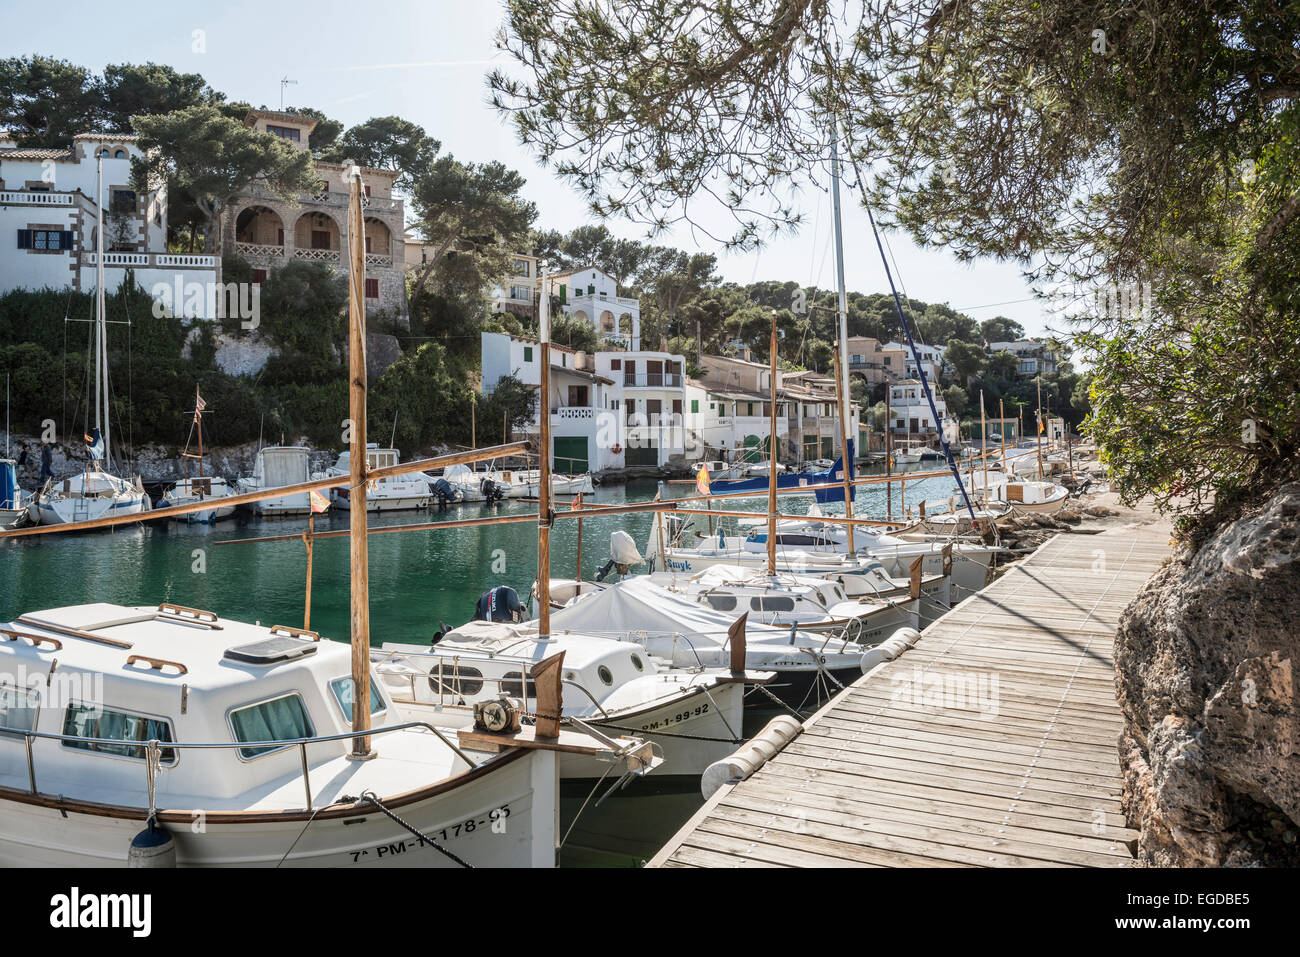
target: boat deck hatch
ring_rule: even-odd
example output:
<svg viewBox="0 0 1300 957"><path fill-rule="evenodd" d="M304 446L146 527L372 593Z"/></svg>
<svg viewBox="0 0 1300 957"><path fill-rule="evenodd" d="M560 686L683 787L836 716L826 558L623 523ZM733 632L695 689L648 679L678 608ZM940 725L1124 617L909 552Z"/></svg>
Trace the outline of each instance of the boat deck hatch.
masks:
<svg viewBox="0 0 1300 957"><path fill-rule="evenodd" d="M258 665L269 665L290 661L316 653L317 647L315 643L288 636L277 636L247 644L229 648L224 652L224 657L233 661Z"/></svg>

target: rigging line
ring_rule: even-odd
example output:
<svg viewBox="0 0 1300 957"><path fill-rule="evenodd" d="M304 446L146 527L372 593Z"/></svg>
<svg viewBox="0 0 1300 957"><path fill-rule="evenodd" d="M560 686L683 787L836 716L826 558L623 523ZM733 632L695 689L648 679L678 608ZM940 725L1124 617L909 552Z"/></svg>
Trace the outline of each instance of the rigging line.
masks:
<svg viewBox="0 0 1300 957"><path fill-rule="evenodd" d="M864 193L863 200L875 238L901 324L918 369L921 385L939 433L939 438L950 469L957 482L973 524L978 522L966 487L962 480L958 466L955 461L940 419L928 378L924 375L921 357L902 307L880 234L875 222L871 207Z"/></svg>

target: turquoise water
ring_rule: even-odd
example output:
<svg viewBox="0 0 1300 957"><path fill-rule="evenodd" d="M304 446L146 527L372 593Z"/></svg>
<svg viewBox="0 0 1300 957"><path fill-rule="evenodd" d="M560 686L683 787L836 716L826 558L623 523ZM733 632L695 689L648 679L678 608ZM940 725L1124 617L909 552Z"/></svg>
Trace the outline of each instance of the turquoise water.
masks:
<svg viewBox="0 0 1300 957"><path fill-rule="evenodd" d="M257 519L240 517L214 526L178 524L121 528L107 532L50 535L0 541L0 622L46 608L92 602L150 605L165 601L211 611L232 619L301 626L304 618L305 550L302 540L242 545L240 540L273 535L301 535L307 519ZM370 536L371 643L428 641L441 620L454 627L471 618L481 592L500 584L512 585L525 599L537 572L535 523L437 530L439 522L535 512L536 503L512 501L490 508L473 503L439 510L371 516L371 527L419 525L421 529ZM588 807L563 857L565 864L633 865L651 855L701 803L697 791L663 794L647 779L597 808ZM349 624L348 537L344 536L314 542L311 627L330 639L347 640ZM609 534L618 528L629 532L643 552L654 522L648 513L583 519L582 577L591 579L608 558ZM552 576L572 577L575 572L578 523L564 520L552 531ZM657 483L646 481L598 488L592 500L612 504L652 500ZM907 489L906 500L914 505L921 495L944 501L956 487L949 478L919 480ZM884 517L884 487L860 487L854 514ZM317 516L316 531L348 529L347 511ZM728 510L766 510L765 498L727 502ZM794 514L806 512L810 499L783 497L781 510ZM566 822L581 804L585 794L565 797ZM693 495L691 485L669 485L665 495ZM895 515L900 514L899 491L895 489Z"/></svg>

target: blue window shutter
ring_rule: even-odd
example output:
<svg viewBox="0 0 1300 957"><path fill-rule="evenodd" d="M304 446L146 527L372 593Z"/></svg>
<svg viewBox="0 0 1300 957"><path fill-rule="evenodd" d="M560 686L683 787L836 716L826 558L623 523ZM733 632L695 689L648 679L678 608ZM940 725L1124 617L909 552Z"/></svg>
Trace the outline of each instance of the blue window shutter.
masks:
<svg viewBox="0 0 1300 957"><path fill-rule="evenodd" d="M18 229L18 237L17 248L22 249L28 249L32 248L32 231L29 229Z"/></svg>

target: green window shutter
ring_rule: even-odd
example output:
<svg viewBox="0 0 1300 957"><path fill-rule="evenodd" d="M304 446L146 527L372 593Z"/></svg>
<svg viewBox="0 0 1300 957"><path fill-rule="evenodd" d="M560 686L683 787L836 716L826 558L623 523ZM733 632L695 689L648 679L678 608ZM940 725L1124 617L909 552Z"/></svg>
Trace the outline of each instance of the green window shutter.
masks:
<svg viewBox="0 0 1300 957"><path fill-rule="evenodd" d="M524 361L529 362L533 361L533 351L532 347L524 347Z"/></svg>
<svg viewBox="0 0 1300 957"><path fill-rule="evenodd" d="M699 410L699 399L692 399L691 404L691 410L692 414L698 414Z"/></svg>
<svg viewBox="0 0 1300 957"><path fill-rule="evenodd" d="M559 288L559 298L562 305L567 303L567 284L561 284Z"/></svg>

